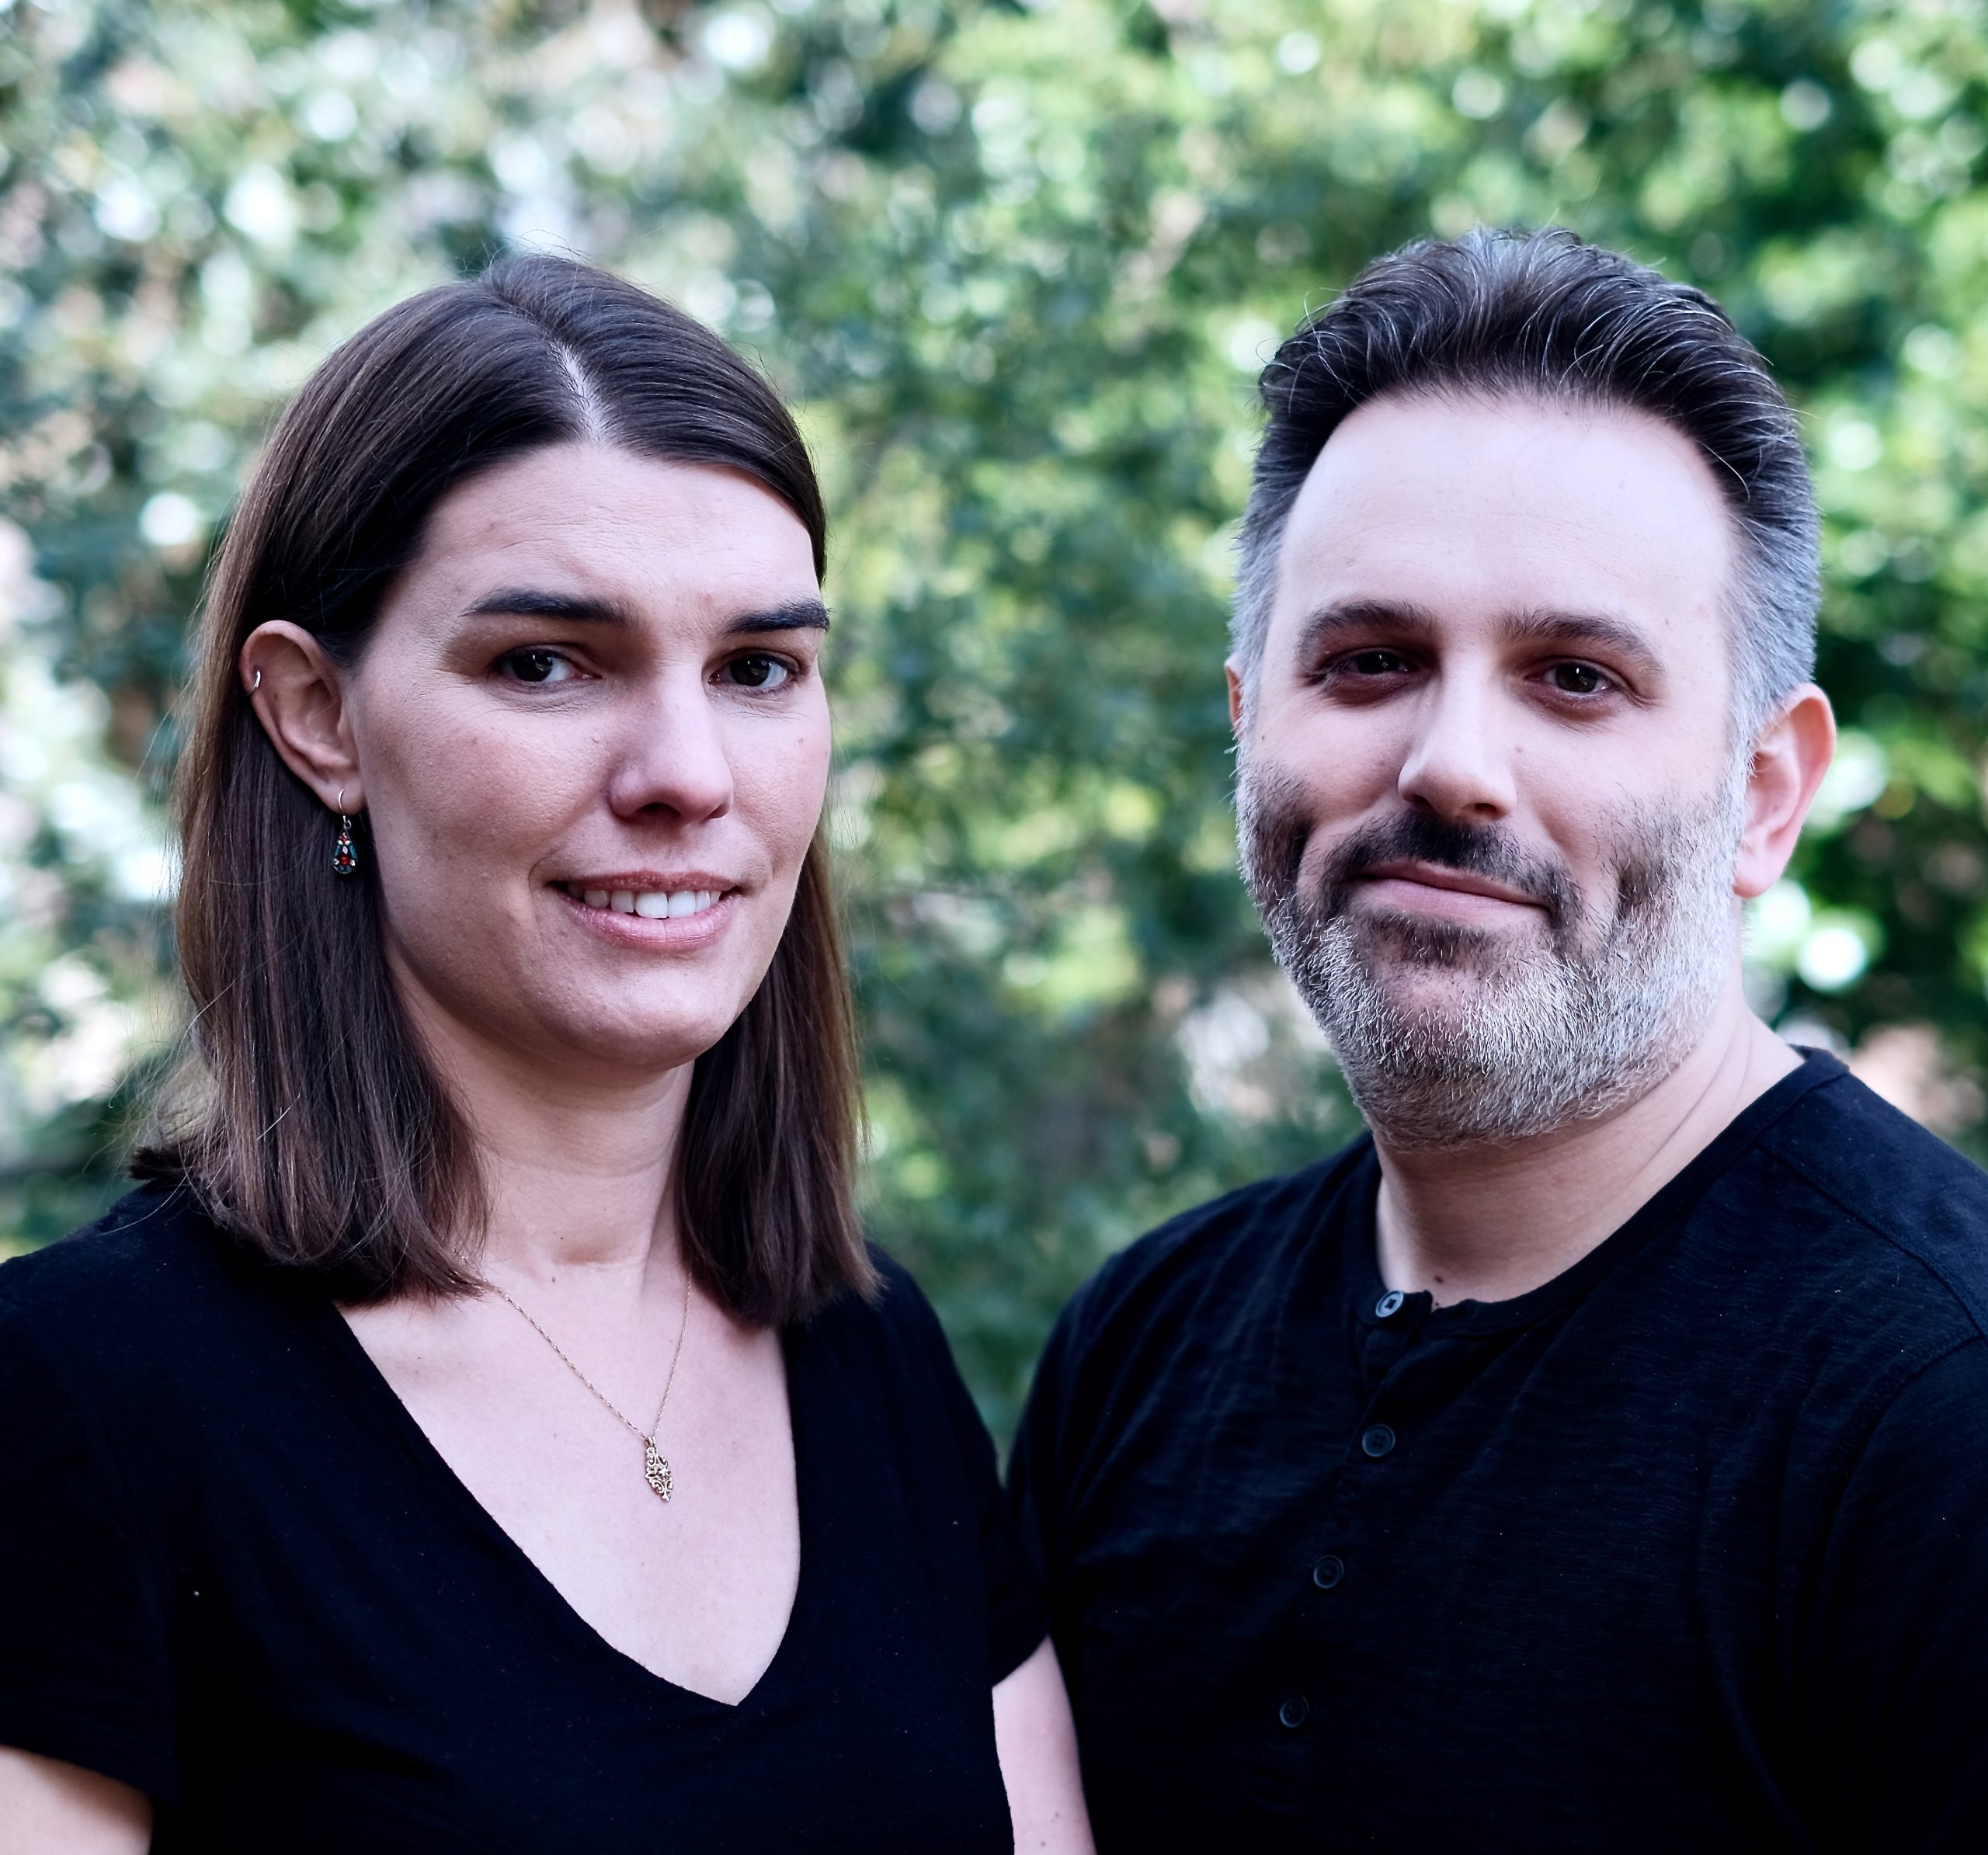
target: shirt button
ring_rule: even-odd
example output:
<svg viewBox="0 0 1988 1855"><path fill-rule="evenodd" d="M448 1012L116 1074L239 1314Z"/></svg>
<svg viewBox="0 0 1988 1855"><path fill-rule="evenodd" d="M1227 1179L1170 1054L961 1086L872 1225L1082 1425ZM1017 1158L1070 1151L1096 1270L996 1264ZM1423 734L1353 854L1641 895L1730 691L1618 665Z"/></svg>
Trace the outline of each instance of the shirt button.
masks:
<svg viewBox="0 0 1988 1855"><path fill-rule="evenodd" d="M1395 1446L1396 1433L1385 1424L1377 1424L1368 1428L1361 1436L1361 1447L1368 1457L1378 1460L1389 1454Z"/></svg>
<svg viewBox="0 0 1988 1855"><path fill-rule="evenodd" d="M1405 1295L1400 1291L1388 1291L1382 1297L1375 1305L1375 1312L1376 1318L1385 1321L1398 1312L1405 1302Z"/></svg>
<svg viewBox="0 0 1988 1855"><path fill-rule="evenodd" d="M1295 1729L1302 1725L1309 1714L1309 1702L1303 1695L1292 1695L1283 1702L1278 1711L1278 1720L1287 1728Z"/></svg>
<svg viewBox="0 0 1988 1855"><path fill-rule="evenodd" d="M1345 1568L1342 1561L1336 1556L1329 1555L1322 1557L1315 1562L1312 1572L1312 1582L1320 1590L1329 1590L1336 1587L1343 1579Z"/></svg>

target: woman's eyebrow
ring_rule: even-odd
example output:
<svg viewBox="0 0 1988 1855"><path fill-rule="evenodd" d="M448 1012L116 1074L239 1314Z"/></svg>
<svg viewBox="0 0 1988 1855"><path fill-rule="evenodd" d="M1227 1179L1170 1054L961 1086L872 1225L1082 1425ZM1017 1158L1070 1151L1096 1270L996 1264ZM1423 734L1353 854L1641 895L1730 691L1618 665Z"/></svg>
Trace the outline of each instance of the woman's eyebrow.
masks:
<svg viewBox="0 0 1988 1855"><path fill-rule="evenodd" d="M525 617L631 628L639 621L627 605L609 597L559 593L524 586L500 589L482 596L467 609L465 617ZM726 636L801 629L829 630L831 616L819 599L802 599L742 613L725 623Z"/></svg>
<svg viewBox="0 0 1988 1855"><path fill-rule="evenodd" d="M497 616L553 618L573 622L600 624L618 627L631 627L636 622L634 613L620 601L596 596L564 594L523 587L499 589L482 597L467 609L465 617Z"/></svg>
<svg viewBox="0 0 1988 1855"><path fill-rule="evenodd" d="M725 629L728 636L801 629L829 630L831 619L827 607L818 599L805 599L787 602L766 610L746 613L730 620Z"/></svg>

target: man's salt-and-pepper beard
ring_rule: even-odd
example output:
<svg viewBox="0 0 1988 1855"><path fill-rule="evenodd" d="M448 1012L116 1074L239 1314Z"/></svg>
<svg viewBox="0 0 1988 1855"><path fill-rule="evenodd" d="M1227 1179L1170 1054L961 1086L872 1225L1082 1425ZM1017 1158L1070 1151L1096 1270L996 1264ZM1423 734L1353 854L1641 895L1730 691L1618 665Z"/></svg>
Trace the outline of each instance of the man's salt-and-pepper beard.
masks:
<svg viewBox="0 0 1988 1855"><path fill-rule="evenodd" d="M1608 1113L1667 1076L1702 1033L1728 978L1737 926L1733 888L1751 755L1740 754L1712 797L1667 807L1628 806L1597 813L1597 838L1614 848L1606 883L1584 893L1562 863L1524 850L1500 826L1465 827L1410 811L1356 831L1302 887L1302 865L1311 834L1299 789L1285 774L1240 762L1237 794L1242 870L1276 955L1322 1028L1370 1125L1398 1148L1509 1142ZM1544 909L1543 930L1490 934L1460 922L1350 905L1362 871L1407 858L1471 873L1521 891ZM1434 1002L1414 997L1413 968L1453 969L1466 979L1453 995Z"/></svg>

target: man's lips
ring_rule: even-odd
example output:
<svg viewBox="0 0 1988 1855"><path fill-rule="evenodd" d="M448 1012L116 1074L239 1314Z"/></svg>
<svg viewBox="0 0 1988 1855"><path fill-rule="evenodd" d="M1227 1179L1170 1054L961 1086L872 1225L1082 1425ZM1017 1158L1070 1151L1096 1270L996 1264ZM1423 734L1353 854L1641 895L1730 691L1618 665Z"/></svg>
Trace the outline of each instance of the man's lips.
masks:
<svg viewBox="0 0 1988 1855"><path fill-rule="evenodd" d="M1543 912L1545 905L1538 898L1517 888L1468 871L1413 860L1399 860L1372 865L1360 872L1354 881L1377 901L1419 912L1470 915L1516 906Z"/></svg>

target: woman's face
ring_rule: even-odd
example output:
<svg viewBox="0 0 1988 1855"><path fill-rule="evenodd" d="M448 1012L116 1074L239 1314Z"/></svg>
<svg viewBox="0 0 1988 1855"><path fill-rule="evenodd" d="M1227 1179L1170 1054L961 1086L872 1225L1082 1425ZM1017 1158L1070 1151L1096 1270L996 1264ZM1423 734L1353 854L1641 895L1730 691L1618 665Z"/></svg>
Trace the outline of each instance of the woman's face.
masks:
<svg viewBox="0 0 1988 1855"><path fill-rule="evenodd" d="M782 934L825 797L831 727L817 661L827 626L805 527L780 500L749 478L721 468L655 461L592 443L545 449L471 480L437 504L419 557L396 581L344 694L345 716L381 885L389 965L419 1023L454 1044L468 1040L544 1070L632 1077L673 1069L714 1045L758 988Z"/></svg>

